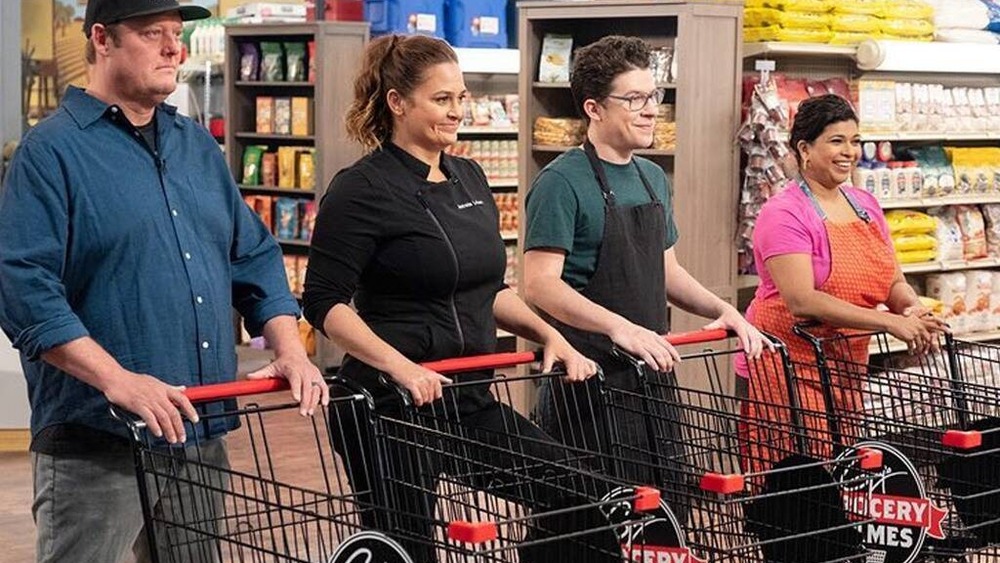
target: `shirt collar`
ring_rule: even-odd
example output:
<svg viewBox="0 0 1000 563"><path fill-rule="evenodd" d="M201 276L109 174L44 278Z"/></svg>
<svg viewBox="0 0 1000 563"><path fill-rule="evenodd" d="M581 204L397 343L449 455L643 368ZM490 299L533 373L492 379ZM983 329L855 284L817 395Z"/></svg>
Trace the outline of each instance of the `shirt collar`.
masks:
<svg viewBox="0 0 1000 563"><path fill-rule="evenodd" d="M383 144L384 148L398 159L404 166L408 170L418 176L422 180L426 180L429 174L431 167L427 164L400 147L389 141ZM452 174L446 154L442 153L440 163L441 169L445 176L451 178Z"/></svg>
<svg viewBox="0 0 1000 563"><path fill-rule="evenodd" d="M112 106L89 94L83 89L69 85L62 99L62 105L81 129L87 128L103 116L108 113ZM156 123L171 122L183 127L183 120L175 120L177 108L162 102L157 108Z"/></svg>

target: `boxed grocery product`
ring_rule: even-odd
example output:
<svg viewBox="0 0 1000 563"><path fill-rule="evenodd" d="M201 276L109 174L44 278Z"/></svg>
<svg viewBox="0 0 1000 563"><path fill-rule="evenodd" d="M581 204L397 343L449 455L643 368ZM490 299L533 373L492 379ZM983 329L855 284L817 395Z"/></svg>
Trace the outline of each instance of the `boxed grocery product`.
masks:
<svg viewBox="0 0 1000 563"><path fill-rule="evenodd" d="M278 176L277 154L273 152L265 152L262 157L260 183L261 185L270 187L277 186Z"/></svg>
<svg viewBox="0 0 1000 563"><path fill-rule="evenodd" d="M546 34L543 39L539 65L538 81L543 82L568 82L570 75L570 65L573 40L572 36L566 35Z"/></svg>
<svg viewBox="0 0 1000 563"><path fill-rule="evenodd" d="M932 210L937 220L935 233L935 237L937 241L938 259L942 261L957 261L963 259L964 249L961 229L959 225L957 215L954 207L948 206Z"/></svg>
<svg viewBox="0 0 1000 563"><path fill-rule="evenodd" d="M966 301L967 295L966 276L962 273L949 273L947 274L933 274L926 277L927 291L929 296L942 302L944 306L943 320L951 325L952 330L956 333L962 333L967 332L967 315L968 309Z"/></svg>
<svg viewBox="0 0 1000 563"><path fill-rule="evenodd" d="M299 239L308 241L311 240L315 223L317 208L316 202L312 201L302 201L300 204L300 220Z"/></svg>
<svg viewBox="0 0 1000 563"><path fill-rule="evenodd" d="M285 197L276 197L274 206L275 222L274 234L278 239L293 240L298 238L299 230L299 218L298 199Z"/></svg>
<svg viewBox="0 0 1000 563"><path fill-rule="evenodd" d="M286 274L286 278L288 283L289 291L296 292L299 284L298 277L298 271L296 261L298 257L286 255L283 258L284 267Z"/></svg>
<svg viewBox="0 0 1000 563"><path fill-rule="evenodd" d="M298 136L307 136L313 134L313 103L312 98L306 97L293 97L291 100L291 134Z"/></svg>
<svg viewBox="0 0 1000 563"><path fill-rule="evenodd" d="M258 96L256 99L256 133L268 134L274 132L274 98L269 96Z"/></svg>
<svg viewBox="0 0 1000 563"><path fill-rule="evenodd" d="M967 260L981 259L987 257L987 251L985 225L982 214L978 207L966 205L954 206L963 238L963 257Z"/></svg>
<svg viewBox="0 0 1000 563"><path fill-rule="evenodd" d="M370 23L371 35L381 35L393 33L414 33L434 36L445 39L445 2L438 0L365 0L365 19Z"/></svg>
<svg viewBox="0 0 1000 563"><path fill-rule="evenodd" d="M296 169L297 161L296 157L300 147L283 146L277 148L278 172L278 187L287 188L293 188L297 187L297 171Z"/></svg>
<svg viewBox="0 0 1000 563"><path fill-rule="evenodd" d="M297 184L300 189L311 190L315 189L315 153L313 149L303 149L298 151L296 158Z"/></svg>
<svg viewBox="0 0 1000 563"><path fill-rule="evenodd" d="M304 256L297 256L295 261L296 285L295 292L301 295L304 291L304 285L306 277L308 262L308 258Z"/></svg>
<svg viewBox="0 0 1000 563"><path fill-rule="evenodd" d="M251 145L245 148L243 154L243 178L242 183L245 185L259 185L260 181L260 175L261 161L266 147Z"/></svg>
<svg viewBox="0 0 1000 563"><path fill-rule="evenodd" d="M451 0L446 3L445 22L445 33L447 40L453 47L470 48L506 48L508 42L506 12L506 0Z"/></svg>
<svg viewBox="0 0 1000 563"><path fill-rule="evenodd" d="M291 134L291 99L286 97L278 97L274 99L274 133L278 134L287 135Z"/></svg>
<svg viewBox="0 0 1000 563"><path fill-rule="evenodd" d="M989 330L993 327L990 304L992 291L992 272L985 270L972 270L966 272L966 302L968 309L967 330L971 332Z"/></svg>

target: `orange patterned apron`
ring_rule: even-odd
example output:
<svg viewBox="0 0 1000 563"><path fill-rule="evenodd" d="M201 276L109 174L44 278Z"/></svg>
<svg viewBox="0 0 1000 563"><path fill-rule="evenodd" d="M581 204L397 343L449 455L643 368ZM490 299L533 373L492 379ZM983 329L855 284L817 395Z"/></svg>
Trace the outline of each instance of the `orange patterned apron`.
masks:
<svg viewBox="0 0 1000 563"><path fill-rule="evenodd" d="M861 219L847 223L824 222L831 250L831 270L828 278L818 290L860 307L873 308L887 301L897 262L892 246L884 240L882 233L873 221L866 221L867 213L847 198ZM753 303L747 319L760 330L775 336L785 343L796 370L796 386L800 405L805 412L802 421L807 430L809 454L827 459L832 454L823 393L813 345L793 332L792 326L803 319L794 318L779 293L769 298ZM739 428L746 458L745 471L755 472L768 469L789 451L790 437L784 432L762 425L745 422ZM776 411L762 406L760 401L782 399L788 404L787 386L784 374L778 373L774 362L760 362L757 367L769 367L752 372L750 376L762 380L751 382L749 400L743 403L743 421L765 420ZM860 381L834 381L833 399L836 410L856 411L862 408ZM854 362L867 363L869 338L850 339L850 350L841 350ZM829 336L847 330L816 326L809 332L818 336ZM840 428L846 441L854 434L850 429ZM827 362L837 360L827 353ZM817 212L823 214L813 199ZM785 425L790 421L775 421Z"/></svg>

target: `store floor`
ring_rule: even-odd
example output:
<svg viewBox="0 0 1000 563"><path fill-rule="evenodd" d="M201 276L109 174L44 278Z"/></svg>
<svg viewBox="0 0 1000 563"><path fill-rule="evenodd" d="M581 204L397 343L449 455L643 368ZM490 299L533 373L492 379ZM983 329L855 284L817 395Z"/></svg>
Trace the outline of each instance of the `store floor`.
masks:
<svg viewBox="0 0 1000 563"><path fill-rule="evenodd" d="M0 453L0 545L3 553L0 557L3 561L11 563L28 563L34 560L35 551L34 546L35 530L31 515L32 486L31 481L30 458L28 453Z"/></svg>

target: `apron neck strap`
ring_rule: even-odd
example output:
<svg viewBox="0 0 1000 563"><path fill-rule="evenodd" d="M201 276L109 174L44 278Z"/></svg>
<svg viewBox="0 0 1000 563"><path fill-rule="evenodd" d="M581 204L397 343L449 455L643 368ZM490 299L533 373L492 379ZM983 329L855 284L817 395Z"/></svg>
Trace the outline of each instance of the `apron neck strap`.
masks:
<svg viewBox="0 0 1000 563"><path fill-rule="evenodd" d="M800 189L810 200L813 207L823 221L827 221L828 217L826 212L822 207L812 190L804 180L800 179L798 183ZM867 223L869 223L873 220L867 210L865 209L851 197L842 188L838 187L838 189L844 197L858 218Z"/></svg>
<svg viewBox="0 0 1000 563"><path fill-rule="evenodd" d="M596 149L588 138L584 143L583 148L589 162L605 201L606 205L615 206L615 196L614 191L610 188L603 165L596 152ZM653 190L649 182L634 158L631 160L649 197L651 202L658 202L658 199Z"/></svg>

